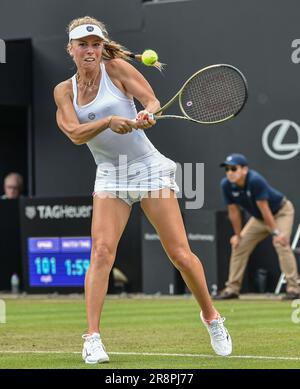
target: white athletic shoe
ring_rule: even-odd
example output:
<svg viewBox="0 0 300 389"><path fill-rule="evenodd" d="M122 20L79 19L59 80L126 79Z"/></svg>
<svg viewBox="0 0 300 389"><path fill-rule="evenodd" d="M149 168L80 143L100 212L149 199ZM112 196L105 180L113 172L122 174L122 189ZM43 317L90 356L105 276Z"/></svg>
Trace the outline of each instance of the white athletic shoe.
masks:
<svg viewBox="0 0 300 389"><path fill-rule="evenodd" d="M82 357L86 364L94 364L98 363L107 362L109 361L109 357L106 352L104 345L102 343L99 333L93 333L92 335L86 334L81 337L85 340L83 347L82 356Z"/></svg>
<svg viewBox="0 0 300 389"><path fill-rule="evenodd" d="M227 356L231 354L232 350L232 341L230 336L228 332L223 323L226 319L219 317L218 319L212 320L209 325L203 318L202 312L200 312L200 316L201 320L206 327L210 335L212 348L214 349L215 353L221 356Z"/></svg>

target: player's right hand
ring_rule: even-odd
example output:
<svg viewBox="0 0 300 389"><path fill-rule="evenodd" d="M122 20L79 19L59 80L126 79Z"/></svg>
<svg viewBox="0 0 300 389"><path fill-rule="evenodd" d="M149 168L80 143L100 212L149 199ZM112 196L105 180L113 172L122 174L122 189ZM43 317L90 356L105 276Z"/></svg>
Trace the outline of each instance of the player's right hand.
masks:
<svg viewBox="0 0 300 389"><path fill-rule="evenodd" d="M143 130L151 127L156 124L155 118L154 120L153 118L153 114L151 114L146 110L141 110L137 115L136 120L138 128Z"/></svg>
<svg viewBox="0 0 300 389"><path fill-rule="evenodd" d="M289 243L288 239L281 233L281 234L277 235L279 236L274 236L273 239L273 245L276 246L276 244L279 244L284 247L288 245Z"/></svg>
<svg viewBox="0 0 300 389"><path fill-rule="evenodd" d="M110 129L115 132L119 134L126 134L132 132L133 129L138 129L136 121L133 121L123 117L117 116L113 116L110 123Z"/></svg>

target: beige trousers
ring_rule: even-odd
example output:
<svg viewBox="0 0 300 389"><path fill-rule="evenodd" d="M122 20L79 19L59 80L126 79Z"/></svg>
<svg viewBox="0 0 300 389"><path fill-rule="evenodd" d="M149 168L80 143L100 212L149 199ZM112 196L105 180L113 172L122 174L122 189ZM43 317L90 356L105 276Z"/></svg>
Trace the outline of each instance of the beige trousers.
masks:
<svg viewBox="0 0 300 389"><path fill-rule="evenodd" d="M242 230L240 243L237 248L233 249L230 260L229 277L225 290L229 292L239 293L241 288L244 274L249 257L251 253L259 242L266 238L270 233L270 229L265 222L254 217L251 217ZM299 287L297 282L298 276L297 265L295 257L291 249L290 245L282 246L279 244L275 244L274 246L279 258L279 262L281 270L285 274L287 283L287 292L292 292L299 293ZM293 204L288 200L283 207L274 215L278 228L288 240L290 240L294 217L294 209Z"/></svg>

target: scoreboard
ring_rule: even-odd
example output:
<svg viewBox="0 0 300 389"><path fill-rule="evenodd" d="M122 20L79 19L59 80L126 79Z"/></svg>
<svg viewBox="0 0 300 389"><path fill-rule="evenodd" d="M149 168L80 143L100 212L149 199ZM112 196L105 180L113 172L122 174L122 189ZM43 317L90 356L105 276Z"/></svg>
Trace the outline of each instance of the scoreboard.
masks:
<svg viewBox="0 0 300 389"><path fill-rule="evenodd" d="M29 237L27 241L28 245L28 255L29 287L83 287L85 276L90 264L91 242L91 237Z"/></svg>
<svg viewBox="0 0 300 389"><path fill-rule="evenodd" d="M20 211L23 275L24 289L30 293L51 293L55 292L64 293L83 292L85 276L90 264L91 248L91 238L90 234L92 213L92 197L70 197L68 198L20 198Z"/></svg>

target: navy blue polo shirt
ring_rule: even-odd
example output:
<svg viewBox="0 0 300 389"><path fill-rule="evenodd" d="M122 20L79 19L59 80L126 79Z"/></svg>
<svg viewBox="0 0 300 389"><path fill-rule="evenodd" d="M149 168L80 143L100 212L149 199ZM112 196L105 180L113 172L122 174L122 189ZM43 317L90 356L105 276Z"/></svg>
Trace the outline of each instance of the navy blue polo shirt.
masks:
<svg viewBox="0 0 300 389"><path fill-rule="evenodd" d="M246 179L244 187L240 187L235 184L230 182L226 177L222 179L221 186L223 193L224 201L226 205L232 204L236 204L240 206L244 209L251 215L259 219L263 219L260 211L255 201L262 200L267 200L272 213L272 214L276 214L280 208L281 203L284 196L283 194L270 186L264 177L254 170L249 170Z"/></svg>

